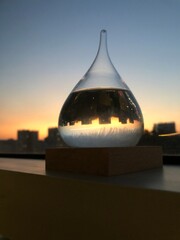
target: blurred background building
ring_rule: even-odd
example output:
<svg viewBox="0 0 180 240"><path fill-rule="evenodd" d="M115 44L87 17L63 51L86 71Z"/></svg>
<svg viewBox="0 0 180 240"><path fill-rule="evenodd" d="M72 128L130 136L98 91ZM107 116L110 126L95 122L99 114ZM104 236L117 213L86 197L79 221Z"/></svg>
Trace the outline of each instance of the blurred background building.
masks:
<svg viewBox="0 0 180 240"><path fill-rule="evenodd" d="M38 150L38 131L21 130L20 129L17 133L17 151L20 152L37 152Z"/></svg>
<svg viewBox="0 0 180 240"><path fill-rule="evenodd" d="M175 122L171 122L167 123L162 123L154 124L153 129L152 133L153 131L153 133L158 135L167 134L175 133L176 131Z"/></svg>
<svg viewBox="0 0 180 240"><path fill-rule="evenodd" d="M22 130L17 130L17 140L12 139L4 140L0 140L0 153L45 153L46 148L67 147L63 141L59 134L58 128L54 127L55 128L49 128L47 136L44 140L39 140L39 135L38 131ZM138 144L140 146L162 146L163 152L165 154L180 154L180 134L176 133L176 126L174 122L167 123L158 123L154 124L152 131L145 130L143 135Z"/></svg>

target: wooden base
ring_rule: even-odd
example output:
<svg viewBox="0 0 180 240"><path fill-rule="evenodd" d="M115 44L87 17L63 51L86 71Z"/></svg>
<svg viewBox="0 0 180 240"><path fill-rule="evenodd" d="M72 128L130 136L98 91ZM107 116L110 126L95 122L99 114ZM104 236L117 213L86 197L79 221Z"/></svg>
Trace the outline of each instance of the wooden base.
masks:
<svg viewBox="0 0 180 240"><path fill-rule="evenodd" d="M46 170L49 171L50 170L64 172L79 173L95 175L109 176L118 175L130 172L134 172L160 167L162 166L162 152L161 147L153 147L139 146L137 147L109 148L54 148L46 150Z"/></svg>

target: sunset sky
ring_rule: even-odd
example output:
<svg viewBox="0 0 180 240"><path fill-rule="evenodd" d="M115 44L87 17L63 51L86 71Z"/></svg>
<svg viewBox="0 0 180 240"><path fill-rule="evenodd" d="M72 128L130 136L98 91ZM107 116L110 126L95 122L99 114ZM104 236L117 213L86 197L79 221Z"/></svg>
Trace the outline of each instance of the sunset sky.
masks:
<svg viewBox="0 0 180 240"><path fill-rule="evenodd" d="M63 103L72 89L87 71L96 56L99 42L99 36L101 29L106 29L108 36L108 48L111 59L115 67L134 94L141 108L144 117L145 129L152 130L153 123L176 121L176 130L180 133L180 0L57 0L0 0L0 139L17 138L17 130L27 129L40 131L38 136L42 139L47 136L47 128L52 127L57 127L59 113Z"/></svg>

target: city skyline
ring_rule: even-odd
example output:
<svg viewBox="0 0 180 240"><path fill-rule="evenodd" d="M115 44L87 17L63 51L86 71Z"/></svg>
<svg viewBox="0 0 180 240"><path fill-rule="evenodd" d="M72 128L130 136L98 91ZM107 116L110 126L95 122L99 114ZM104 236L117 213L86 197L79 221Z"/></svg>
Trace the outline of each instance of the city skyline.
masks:
<svg viewBox="0 0 180 240"><path fill-rule="evenodd" d="M45 153L46 149L51 148L58 147L68 147L63 140L60 135L57 127L52 128L48 128L48 132L46 138L39 140L38 131L22 130L17 130L17 139L13 139L1 140L0 138L0 154L19 154L23 153L27 154L36 153ZM145 131L137 144L139 146L162 146L163 153L170 154L179 154L180 152L179 144L180 140L180 134L175 132L176 126L175 128L175 123L171 122L172 123L161 124L163 123L155 124L152 132ZM112 119L116 122L115 126L118 122L117 119ZM95 126L97 126L97 121L95 120Z"/></svg>
<svg viewBox="0 0 180 240"><path fill-rule="evenodd" d="M180 135L180 134L176 129L176 123L174 122L161 122L157 123L154 123L153 126L151 130L145 129L144 128L144 133L145 135L147 130L150 133L154 133L154 131L158 131L158 129L159 127L165 130L166 131L171 131L168 133L162 133L166 136L176 135ZM16 132L15 137L4 138L0 138L0 140L17 140L18 138L18 133L21 132L26 132L37 133L37 136L38 140L44 140L48 137L50 132L56 129L57 131L59 136L60 136L59 129L58 131L58 126L52 126L47 128L44 137L41 137L39 129L30 129L26 128L20 129L16 129ZM114 126L123 124L122 125L122 126L124 125L123 123L119 122L118 118L114 117L110 118L112 119ZM99 120L97 117L96 119L92 120L93 126L92 124L92 128L94 126L95 127L99 125ZM79 127L81 125L81 121L76 121L73 126ZM100 125L105 126L112 125L110 124L104 123L106 124L100 124ZM128 124L132 125L129 121L128 119ZM167 125L169 127L166 129ZM85 127L88 125L84 125ZM69 126L68 124L67 126Z"/></svg>
<svg viewBox="0 0 180 240"><path fill-rule="evenodd" d="M179 109L180 101L180 49L179 45L180 39L180 0L149 0L145 1L139 0L122 0L118 1L110 0L75 1L71 0L67 1L48 0L28 1L15 0L11 2L7 1L0 1L1 30L0 45L1 56L0 61L0 139L16 138L16 129L27 129L31 130L38 129L40 139L46 137L48 126L58 127L58 119L60 110L64 102L73 88L86 72L92 63L97 52L99 41L99 34L102 29L106 29L108 37L108 46L110 57L115 67L135 96L141 108L144 117L145 129L152 130L154 123L175 121L176 125L176 131L180 133L180 113Z"/></svg>

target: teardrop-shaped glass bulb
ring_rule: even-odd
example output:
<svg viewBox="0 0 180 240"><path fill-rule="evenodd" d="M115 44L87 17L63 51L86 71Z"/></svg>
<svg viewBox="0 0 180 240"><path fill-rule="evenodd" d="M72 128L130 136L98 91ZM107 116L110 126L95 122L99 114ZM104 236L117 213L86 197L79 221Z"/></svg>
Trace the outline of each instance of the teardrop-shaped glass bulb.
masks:
<svg viewBox="0 0 180 240"><path fill-rule="evenodd" d="M100 34L100 42L97 55L93 63L87 72L74 88L65 102L61 110L59 118L59 131L61 136L67 145L74 147L116 147L133 146L137 144L143 132L143 117L139 106L133 94L117 72L110 59L107 48L107 34L106 30L102 30Z"/></svg>

